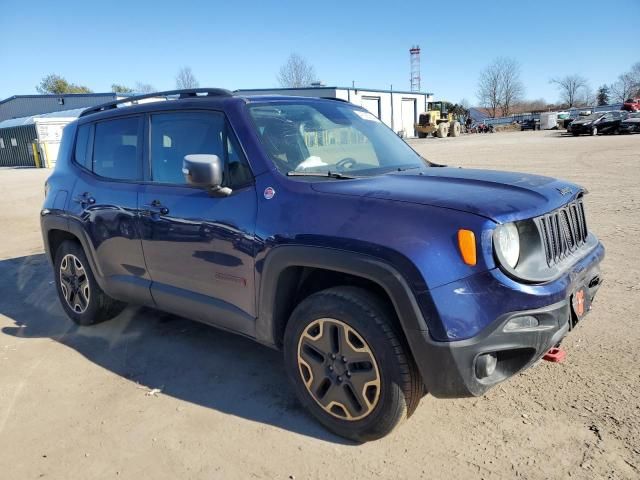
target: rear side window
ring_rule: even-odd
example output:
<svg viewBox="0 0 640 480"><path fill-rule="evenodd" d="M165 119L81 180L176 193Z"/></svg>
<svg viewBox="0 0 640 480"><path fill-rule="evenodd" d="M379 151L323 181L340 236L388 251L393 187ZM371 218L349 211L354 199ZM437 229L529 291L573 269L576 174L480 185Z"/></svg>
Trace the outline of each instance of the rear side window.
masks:
<svg viewBox="0 0 640 480"><path fill-rule="evenodd" d="M95 126L93 157L93 171L98 175L108 178L126 180L135 180L140 179L141 167L140 168L141 130L142 122L141 117L130 117L126 118L99 122Z"/></svg>
<svg viewBox="0 0 640 480"><path fill-rule="evenodd" d="M90 129L90 125L86 124L79 127L76 139L75 152L75 161L80 165L88 169L91 169L90 155L88 151L89 145Z"/></svg>

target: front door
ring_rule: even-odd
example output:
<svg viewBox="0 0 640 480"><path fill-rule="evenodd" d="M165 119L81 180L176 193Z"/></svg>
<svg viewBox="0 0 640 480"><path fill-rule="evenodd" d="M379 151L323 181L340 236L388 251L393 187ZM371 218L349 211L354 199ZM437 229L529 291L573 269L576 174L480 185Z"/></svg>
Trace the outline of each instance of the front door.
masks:
<svg viewBox="0 0 640 480"><path fill-rule="evenodd" d="M162 309L253 336L255 327L254 249L254 235L257 201L250 169L221 112L177 112L152 114L149 118L149 180L143 188L139 200L143 251L152 282L151 290L155 303ZM186 185L181 163L186 154L217 154L225 163L225 185L233 190L227 197L214 197L205 189Z"/></svg>

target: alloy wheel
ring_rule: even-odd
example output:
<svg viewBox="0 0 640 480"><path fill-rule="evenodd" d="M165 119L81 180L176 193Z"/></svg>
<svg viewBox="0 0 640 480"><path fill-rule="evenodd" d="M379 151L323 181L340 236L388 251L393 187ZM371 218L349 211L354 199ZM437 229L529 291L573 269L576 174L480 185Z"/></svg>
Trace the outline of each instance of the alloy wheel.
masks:
<svg viewBox="0 0 640 480"><path fill-rule="evenodd" d="M59 272L60 284L63 296L68 306L75 312L81 314L85 312L89 304L90 296L90 289L88 277L85 269L80 260L74 254L66 254L61 261Z"/></svg>
<svg viewBox="0 0 640 480"><path fill-rule="evenodd" d="M326 412L339 419L351 421L359 420L370 414L378 404L381 387L380 375L375 357L371 349L359 333L344 322L335 319L323 318L312 321L301 334L298 344L298 365L300 374L309 394Z"/></svg>

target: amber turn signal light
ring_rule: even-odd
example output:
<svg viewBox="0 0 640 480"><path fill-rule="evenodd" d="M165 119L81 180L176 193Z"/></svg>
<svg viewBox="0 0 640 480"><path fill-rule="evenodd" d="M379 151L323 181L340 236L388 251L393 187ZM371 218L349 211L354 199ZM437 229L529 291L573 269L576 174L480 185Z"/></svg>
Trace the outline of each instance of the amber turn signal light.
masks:
<svg viewBox="0 0 640 480"><path fill-rule="evenodd" d="M468 265L475 266L477 260L475 235L473 231L463 229L458 230L458 244L463 261Z"/></svg>

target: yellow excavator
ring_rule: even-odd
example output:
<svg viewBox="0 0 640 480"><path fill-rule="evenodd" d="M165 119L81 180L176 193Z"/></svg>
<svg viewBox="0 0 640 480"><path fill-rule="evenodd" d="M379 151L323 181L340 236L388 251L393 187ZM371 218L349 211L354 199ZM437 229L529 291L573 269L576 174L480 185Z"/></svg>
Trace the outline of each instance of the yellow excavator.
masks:
<svg viewBox="0 0 640 480"><path fill-rule="evenodd" d="M448 112L444 102L438 102L428 102L428 111L419 115L419 122L415 125L415 129L419 138L425 138L430 134L442 138L449 136L456 137L460 135L461 131L461 124L455 119L453 114Z"/></svg>

